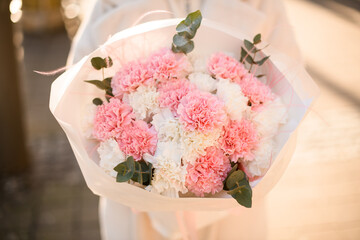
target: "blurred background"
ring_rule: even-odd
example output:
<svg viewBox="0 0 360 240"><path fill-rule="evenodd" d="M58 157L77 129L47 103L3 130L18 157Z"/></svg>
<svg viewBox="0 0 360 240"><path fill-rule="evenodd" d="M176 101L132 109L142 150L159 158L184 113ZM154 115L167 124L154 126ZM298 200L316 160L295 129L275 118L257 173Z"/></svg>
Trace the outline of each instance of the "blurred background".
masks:
<svg viewBox="0 0 360 240"><path fill-rule="evenodd" d="M0 92L0 239L73 239L80 240L100 239L98 216L98 198L87 188L65 135L48 109L50 86L56 76L42 76L33 71L50 71L65 65L71 42L92 0L1 0L0 5L0 67L1 71ZM294 156L284 176L268 196L268 239L360 239L360 15L360 0L284 0L285 6L308 70L321 89L321 95L300 127L298 145Z"/></svg>

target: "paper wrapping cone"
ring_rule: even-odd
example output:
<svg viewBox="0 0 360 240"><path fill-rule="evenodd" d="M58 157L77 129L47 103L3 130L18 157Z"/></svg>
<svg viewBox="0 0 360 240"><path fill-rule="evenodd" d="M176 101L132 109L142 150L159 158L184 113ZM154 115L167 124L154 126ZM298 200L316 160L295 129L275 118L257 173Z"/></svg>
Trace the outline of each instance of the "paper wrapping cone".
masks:
<svg viewBox="0 0 360 240"><path fill-rule="evenodd" d="M96 143L85 138L82 132L81 122L84 106L90 103L94 97L103 96L103 92L83 81L85 80L101 78L100 72L93 69L90 63L90 59L96 56L105 57L110 56L114 62L114 66L106 70L106 76L113 76L116 70L123 64L134 59L147 57L151 52L163 47L170 47L176 26L182 19L168 19L145 23L117 33L102 46L84 58L56 79L51 87L50 106L51 111L65 132L67 136L88 186L94 194L125 205L140 211L201 211L224 210L239 207L238 203L232 198L225 194L219 194L210 198L170 198L155 194L135 186L125 183L118 183L98 166L99 158L95 150ZM288 122L281 127L275 139L276 143L275 153L272 166L263 178L251 183L253 187L253 206L264 197L279 180L286 168L296 145L296 137L295 130L305 115L318 92L318 88L300 63L277 51L271 45L262 52L272 57L262 67L262 72L267 73L267 80L276 84L272 85L272 91L279 95L287 107L288 113ZM219 51L232 52L238 59L243 39L252 39L229 27L204 19L194 40L196 48L192 54L209 54Z"/></svg>

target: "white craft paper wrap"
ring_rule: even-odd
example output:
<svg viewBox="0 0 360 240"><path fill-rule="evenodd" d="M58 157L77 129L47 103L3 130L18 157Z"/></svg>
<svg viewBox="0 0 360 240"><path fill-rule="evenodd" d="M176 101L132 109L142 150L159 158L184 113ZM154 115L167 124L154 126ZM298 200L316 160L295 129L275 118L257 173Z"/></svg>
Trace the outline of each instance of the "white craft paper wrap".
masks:
<svg viewBox="0 0 360 240"><path fill-rule="evenodd" d="M114 62L113 68L106 69L105 77L114 75L115 71L124 63L139 58L146 57L152 52L163 47L170 47L176 26L182 19L168 19L145 23L119 32L98 49L78 62L55 80L51 87L50 106L51 111L65 132L67 136L88 186L95 194L125 205L140 211L200 211L223 210L238 207L238 203L228 195L220 194L210 198L169 198L149 192L141 188L125 183L118 183L98 166L99 158L95 149L97 145L96 141L88 140L83 134L81 125L83 110L86 105L92 102L93 98L103 96L104 92L83 80L101 79L101 72L93 69L90 62L91 58L96 56L105 57L110 56ZM288 122L281 127L276 138L276 145L273 163L266 175L262 179L252 183L253 189L253 205L264 197L279 180L287 166L296 146L296 134L295 130L306 113L318 90L313 81L306 72L301 64L278 52L270 46L262 52L272 57L262 67L262 72L267 73L267 78L280 80L272 90L280 96L288 109ZM232 52L238 59L242 40L252 38L220 24L204 19L194 39L195 49L191 54L209 54L219 51Z"/></svg>

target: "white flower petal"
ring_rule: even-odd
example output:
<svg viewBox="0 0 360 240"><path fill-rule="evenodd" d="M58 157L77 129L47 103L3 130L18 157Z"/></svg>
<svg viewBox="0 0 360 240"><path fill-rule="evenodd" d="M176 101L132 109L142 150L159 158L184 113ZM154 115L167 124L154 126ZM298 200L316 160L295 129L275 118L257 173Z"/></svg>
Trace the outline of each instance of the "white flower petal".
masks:
<svg viewBox="0 0 360 240"><path fill-rule="evenodd" d="M217 81L210 76L209 74L198 72L188 75L190 76L188 77L191 83L195 84L197 88L203 91L210 92L210 93L217 89L216 88Z"/></svg>
<svg viewBox="0 0 360 240"><path fill-rule="evenodd" d="M113 139L108 139L107 141L103 142L100 143L100 145L97 150L100 156L100 164L99 162L100 167L104 169L106 173L113 177L116 177L117 173L117 172L112 169L120 163L125 161L125 154L120 150L117 142Z"/></svg>
<svg viewBox="0 0 360 240"><path fill-rule="evenodd" d="M125 94L124 97L124 101L126 102L133 108L136 118L141 119L145 119L151 115L160 111L158 100L159 93L157 92L155 87L141 86L136 89L136 91L129 94Z"/></svg>
<svg viewBox="0 0 360 240"><path fill-rule="evenodd" d="M244 162L245 165L248 171L252 177L257 176L263 176L269 168L274 156L273 155L274 142L270 139L263 139L259 144L258 148L254 151L254 153L255 157L253 161L248 161Z"/></svg>
<svg viewBox="0 0 360 240"><path fill-rule="evenodd" d="M152 180L151 187L147 188L152 192L160 194L165 196L172 197L178 197L178 192L186 193L187 189L185 186L186 169L186 165L182 165L181 160L182 156L182 152L177 143L171 142L159 142L154 157L155 158L154 165L154 176Z"/></svg>
<svg viewBox="0 0 360 240"><path fill-rule="evenodd" d="M278 131L280 124L282 124L286 123L287 119L287 110L285 106L279 97L276 97L273 101L266 103L263 107L259 112L253 112L252 117L253 120L256 124L258 132L262 137L267 137L265 138L273 137Z"/></svg>
<svg viewBox="0 0 360 240"><path fill-rule="evenodd" d="M248 98L243 95L241 91L241 87L237 84L233 83L226 79L220 79L217 85L217 96L225 103L225 107L228 114L231 120L240 120L244 117L248 115L251 109L248 105Z"/></svg>

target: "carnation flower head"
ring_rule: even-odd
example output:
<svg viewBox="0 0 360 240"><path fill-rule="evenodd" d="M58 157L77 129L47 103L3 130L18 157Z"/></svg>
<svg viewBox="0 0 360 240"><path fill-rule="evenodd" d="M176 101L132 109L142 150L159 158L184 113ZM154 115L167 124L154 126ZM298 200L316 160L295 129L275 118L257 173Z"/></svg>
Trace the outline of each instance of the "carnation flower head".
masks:
<svg viewBox="0 0 360 240"><path fill-rule="evenodd" d="M210 58L208 64L208 69L210 73L218 79L228 79L234 82L240 82L242 78L247 72L247 71L243 65L239 61L234 58L227 55L221 52L220 52L213 54Z"/></svg>
<svg viewBox="0 0 360 240"><path fill-rule="evenodd" d="M196 87L187 80L185 79L178 79L180 80L170 81L166 82L160 85L159 90L159 96L158 100L159 100L160 107L166 107L170 109L173 113L176 113L180 100L190 92L196 89Z"/></svg>
<svg viewBox="0 0 360 240"><path fill-rule="evenodd" d="M154 176L152 180L151 186L151 191L163 195L170 197L179 197L178 192L184 193L188 192L185 186L186 166L181 163L182 152L177 143L173 142L159 142L157 146L156 152L152 159L154 170Z"/></svg>
<svg viewBox="0 0 360 240"><path fill-rule="evenodd" d="M159 106L158 100L159 92L157 92L155 86L139 86L135 91L129 94L125 94L123 98L123 102L128 102L131 107L132 107L134 112L137 119L139 119L143 120L160 111Z"/></svg>
<svg viewBox="0 0 360 240"><path fill-rule="evenodd" d="M153 155L156 149L157 141L157 134L153 127L149 127L147 123L141 120L132 121L126 128L124 128L120 136L116 139L119 145L120 150L124 152L126 155L131 156L136 160L141 160L143 154L148 153Z"/></svg>
<svg viewBox="0 0 360 240"><path fill-rule="evenodd" d="M154 115L151 123L157 132L158 139L159 141L168 142L173 142L180 143L181 135L181 131L182 127L177 118L174 118L173 114L171 112L168 108L164 108L160 110L160 112Z"/></svg>
<svg viewBox="0 0 360 240"><path fill-rule="evenodd" d="M263 138L260 142L258 147L254 152L255 159L256 160L252 161L243 162L243 167L250 179L250 180L255 178L258 177L264 176L267 171L269 168L274 157L273 155L274 153L274 148L275 144L273 140L270 138Z"/></svg>
<svg viewBox="0 0 360 240"><path fill-rule="evenodd" d="M244 76L240 82L241 89L244 95L249 98L253 110L254 109L265 103L274 99L274 97L270 88L266 85L260 81L254 76L252 76L254 75L249 73Z"/></svg>
<svg viewBox="0 0 360 240"><path fill-rule="evenodd" d="M251 108L248 105L248 98L246 97L242 94L240 86L236 83L234 83L227 79L220 79L217 84L217 90L216 94L225 104L226 111L228 114L230 119L233 120L240 120L251 112Z"/></svg>
<svg viewBox="0 0 360 240"><path fill-rule="evenodd" d="M154 80L161 82L178 78L182 78L186 76L191 70L191 65L186 56L186 55L179 53L178 54L174 53L168 48L164 48L151 55L148 61L148 69L151 73Z"/></svg>
<svg viewBox="0 0 360 240"><path fill-rule="evenodd" d="M231 169L231 165L228 159L221 150L215 147L208 147L206 150L206 154L197 158L195 162L191 164L188 164L187 168L186 185L190 191L194 193L196 196L200 196L202 197L207 193L215 194L223 189L223 182L226 178L227 174Z"/></svg>
<svg viewBox="0 0 360 240"><path fill-rule="evenodd" d="M188 131L194 131L194 130L206 133L213 130L217 128L221 128L226 122L227 118L223 102L219 100L216 96L206 92L193 91L181 99L177 112L179 115L179 120L184 128Z"/></svg>
<svg viewBox="0 0 360 240"><path fill-rule="evenodd" d="M282 124L286 123L287 117L287 108L283 103L280 97L276 96L275 95L275 99L266 103L260 108L256 111L252 111L252 121L256 124L257 130L260 136L267 138L270 138L277 134L279 128Z"/></svg>
<svg viewBox="0 0 360 240"><path fill-rule="evenodd" d="M183 150L183 158L184 162L188 163L192 163L200 156L202 156L206 154L206 153L205 149L212 146L218 146L218 141L221 135L222 129L216 129L216 130L206 133L204 133L196 131L187 131L183 130L181 133L181 146Z"/></svg>
<svg viewBox="0 0 360 240"><path fill-rule="evenodd" d="M197 72L189 75L188 77L191 83L195 84L198 89L202 91L209 92L211 93L212 92L216 90L216 87L217 81L210 76L209 74L198 72Z"/></svg>
<svg viewBox="0 0 360 240"><path fill-rule="evenodd" d="M116 98L111 98L108 104L107 102L97 107L97 111L96 111L94 119L94 123L93 136L97 139L103 141L112 138L118 137L126 126L129 125L133 118L135 117L130 106Z"/></svg>
<svg viewBox="0 0 360 240"><path fill-rule="evenodd" d="M251 121L244 119L240 121L235 120L229 121L228 125L224 127L222 135L219 140L220 146L225 153L230 156L231 161L236 162L240 159L242 159L246 161L250 161L254 159L254 155L253 152L257 146L259 141L258 135L255 126Z"/></svg>
<svg viewBox="0 0 360 240"><path fill-rule="evenodd" d="M112 138L100 143L100 145L97 150L99 154L100 158L100 162L99 163L100 167L104 169L106 173L113 177L117 177L117 173L114 169L118 164L124 162L126 157L124 153L120 150L117 142Z"/></svg>
<svg viewBox="0 0 360 240"><path fill-rule="evenodd" d="M148 69L147 64L139 61L131 61L123 66L118 72L117 71L111 81L112 93L116 96L122 96L123 93L129 93L135 91L139 86L146 85L146 86L154 84L150 71Z"/></svg>

